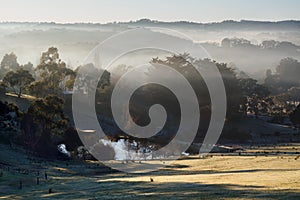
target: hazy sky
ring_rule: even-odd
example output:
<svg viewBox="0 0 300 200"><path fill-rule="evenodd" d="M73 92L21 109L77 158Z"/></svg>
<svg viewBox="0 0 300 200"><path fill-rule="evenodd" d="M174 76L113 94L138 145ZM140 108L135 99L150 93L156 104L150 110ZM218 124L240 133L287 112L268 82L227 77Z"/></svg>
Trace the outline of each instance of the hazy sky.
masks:
<svg viewBox="0 0 300 200"><path fill-rule="evenodd" d="M269 20L273 21L291 19L300 20L300 1L296 0L46 0L0 0L0 21L33 21L76 22L98 22L103 23L117 21L126 21L135 20L143 18L147 18L165 21L176 21L180 20L189 21L201 22L222 21L228 19L239 20L243 19L252 20Z"/></svg>

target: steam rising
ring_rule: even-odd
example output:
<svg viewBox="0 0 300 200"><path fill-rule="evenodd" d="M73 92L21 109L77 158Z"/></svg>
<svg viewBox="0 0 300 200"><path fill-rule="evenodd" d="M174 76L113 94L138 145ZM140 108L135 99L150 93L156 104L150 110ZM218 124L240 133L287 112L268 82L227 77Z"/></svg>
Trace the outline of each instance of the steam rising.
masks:
<svg viewBox="0 0 300 200"><path fill-rule="evenodd" d="M153 156L151 146L138 148L138 146L136 142L131 143L126 140L122 139L121 139L116 142L112 142L108 140L101 139L100 141L104 146L108 146L114 149L115 155L114 160L146 160L153 159Z"/></svg>

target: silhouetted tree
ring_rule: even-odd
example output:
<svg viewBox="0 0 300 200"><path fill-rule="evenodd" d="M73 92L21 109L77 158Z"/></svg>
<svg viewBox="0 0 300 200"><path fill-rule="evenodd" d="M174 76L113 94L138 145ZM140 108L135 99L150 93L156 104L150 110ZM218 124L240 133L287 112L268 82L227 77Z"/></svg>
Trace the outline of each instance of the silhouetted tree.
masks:
<svg viewBox="0 0 300 200"><path fill-rule="evenodd" d="M289 87L300 84L299 73L300 75L300 64L296 59L290 58L285 58L280 61L280 63L276 69L277 74L278 73L280 81L288 85L288 87Z"/></svg>
<svg viewBox="0 0 300 200"><path fill-rule="evenodd" d="M29 108L27 113L24 117L22 124L22 128L24 135L24 139L26 143L31 149L39 151L39 153L44 154L48 154L49 149L52 150L57 150L56 145L63 140L63 136L68 126L68 120L63 113L64 101L60 98L56 96L50 95L43 99L35 100Z"/></svg>
<svg viewBox="0 0 300 200"><path fill-rule="evenodd" d="M3 83L9 87L13 89L14 93L18 95L19 99L21 96L23 91L28 85L34 81L34 79L30 73L22 68L15 71L11 71L7 73L3 79Z"/></svg>
<svg viewBox="0 0 300 200"><path fill-rule="evenodd" d="M62 91L64 88L63 82L64 82L66 77L74 74L73 70L70 69L66 67L66 65L59 57L58 49L54 47L50 47L47 51L42 53L42 56L41 56L39 65L35 69L38 79L37 81L33 83L30 87L30 92L35 95L42 97L46 96L50 94L58 95L62 93Z"/></svg>
<svg viewBox="0 0 300 200"><path fill-rule="evenodd" d="M296 60L292 58L285 58L280 61L280 62L276 69L276 71L273 75L270 70L267 70L266 77L264 83L265 86L269 88L272 94L278 94L286 92L289 88L294 87L299 87L300 85L300 81L299 77L300 71L300 63Z"/></svg>

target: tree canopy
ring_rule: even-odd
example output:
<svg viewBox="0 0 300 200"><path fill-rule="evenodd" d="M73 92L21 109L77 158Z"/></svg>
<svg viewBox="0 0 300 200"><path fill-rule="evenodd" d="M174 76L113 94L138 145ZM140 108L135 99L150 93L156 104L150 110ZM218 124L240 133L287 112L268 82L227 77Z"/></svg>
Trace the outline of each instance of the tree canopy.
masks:
<svg viewBox="0 0 300 200"><path fill-rule="evenodd" d="M41 56L39 65L37 66L35 70L37 75L37 81L32 84L31 83L30 89L31 93L37 96L44 97L48 95L49 94L54 94L56 95L61 94L63 89L64 89L64 85L63 85L65 78L69 76L74 74L73 70L67 68L65 62L61 61L59 57L58 49L54 47L50 47L47 51L42 53L42 56Z"/></svg>
<svg viewBox="0 0 300 200"><path fill-rule="evenodd" d="M25 70L22 68L21 68L16 71L9 71L5 76L3 79L3 83L12 89L13 89L14 93L18 95L18 97L21 97L23 91L28 85L34 81L34 79L30 73L28 72L30 71Z"/></svg>
<svg viewBox="0 0 300 200"><path fill-rule="evenodd" d="M0 78L4 78L3 77L6 73L10 71L14 71L18 70L20 66L18 62L17 61L17 56L13 53L9 53L11 54L5 54L1 62L0 67L0 76L3 76L1 77Z"/></svg>
<svg viewBox="0 0 300 200"><path fill-rule="evenodd" d="M266 77L264 83L266 87L270 88L270 90L273 94L277 94L285 92L292 87L299 87L300 85L300 81L299 77L300 71L300 64L296 59L290 58L285 58L280 61L280 62L276 69L275 73L272 73L271 70L267 70Z"/></svg>
<svg viewBox="0 0 300 200"><path fill-rule="evenodd" d="M60 98L56 96L50 95L44 98L36 100L32 103L23 119L22 125L22 129L24 133L24 139L29 147L32 149L40 151L40 153L46 153L50 149L56 149L56 145L61 141L68 126L68 120L65 116L63 111L64 105L64 101Z"/></svg>

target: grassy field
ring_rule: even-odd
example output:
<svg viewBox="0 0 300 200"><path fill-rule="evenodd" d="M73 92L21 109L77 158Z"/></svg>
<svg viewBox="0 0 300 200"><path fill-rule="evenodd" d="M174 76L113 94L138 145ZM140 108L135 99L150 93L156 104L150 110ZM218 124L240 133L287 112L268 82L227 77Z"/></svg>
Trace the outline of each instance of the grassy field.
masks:
<svg viewBox="0 0 300 200"><path fill-rule="evenodd" d="M185 199L183 198L193 199L300 199L300 161L299 154L284 154L285 150L290 151L299 152L300 146L295 145L291 146L263 147L259 149L252 148L248 151L252 153L257 150L275 152L282 152L277 155L237 155L219 154L211 155L203 159L193 156L180 160L175 161L173 164L159 171L145 174L128 174L111 170L96 162L85 163L80 161L73 161L51 162L43 160L30 158L21 153L14 152L9 154L11 160L7 160L10 164L1 163L3 175L0 178L0 199L121 199ZM40 183L36 184L37 171L39 171ZM7 156L7 152L1 151L0 156ZM44 174L46 170L49 180L45 180ZM18 189L20 180L22 181L22 189ZM48 194L51 187L52 193Z"/></svg>

